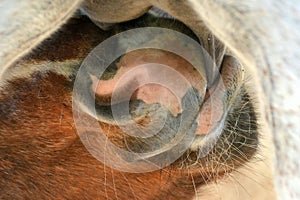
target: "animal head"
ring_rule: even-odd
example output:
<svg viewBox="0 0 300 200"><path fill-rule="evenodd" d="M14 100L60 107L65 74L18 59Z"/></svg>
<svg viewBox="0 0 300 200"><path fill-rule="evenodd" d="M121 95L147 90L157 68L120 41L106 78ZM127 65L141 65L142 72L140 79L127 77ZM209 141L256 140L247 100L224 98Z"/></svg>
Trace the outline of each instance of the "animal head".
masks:
<svg viewBox="0 0 300 200"><path fill-rule="evenodd" d="M188 1L184 2L162 1L139 2L135 1L112 2L94 1L75 2L65 1L16 3L12 1L3 3L9 23L1 22L1 114L0 122L2 162L1 185L3 199L12 196L16 198L121 198L164 199L221 198L273 198L272 171L274 166L276 190L279 198L297 198L297 192L291 185L298 180L297 171L296 143L297 139L297 103L294 90L299 76L294 62L297 57L297 46L285 52L289 44L294 44L297 28L295 24L298 16L285 13L281 16L274 14L280 7L272 3L267 8L264 3L208 2ZM125 30L148 26L162 27L182 32L200 46L202 50L182 42L170 33L137 32L134 39L122 34ZM191 61L165 50L149 49L131 50L135 46L166 46L170 43L174 51L180 49L191 55ZM124 48L126 54L118 57L100 75L97 71L101 61L110 57L109 51L115 52ZM114 46L103 54L96 54L94 48L116 33L120 34ZM77 16L60 28L79 6L80 12L90 17ZM150 132L157 129L154 136L136 137L133 133L139 134L141 129ZM100 141L94 127L99 127L108 141ZM130 120L122 115L125 99L128 105ZM273 167L269 164L271 159L272 140L275 145ZM77 110L85 111L79 117L81 124L76 123ZM251 74L247 84L244 78L244 70ZM114 110L122 114L116 123ZM272 25L275 21L282 25L284 30ZM192 62L199 63L198 71L193 68ZM293 10L288 3L282 3L285 8ZM115 152L108 144L122 150ZM165 11L154 9L148 11L153 5ZM258 94L254 93L253 85L258 88ZM99 27L112 29L103 32ZM129 156L122 151L133 152ZM285 36L286 44L280 43ZM181 82L180 76L189 83ZM283 70L283 64L289 66ZM170 88L162 87L164 83ZM252 179L258 179L258 184ZM262 27L267 25L269 30Z"/></svg>

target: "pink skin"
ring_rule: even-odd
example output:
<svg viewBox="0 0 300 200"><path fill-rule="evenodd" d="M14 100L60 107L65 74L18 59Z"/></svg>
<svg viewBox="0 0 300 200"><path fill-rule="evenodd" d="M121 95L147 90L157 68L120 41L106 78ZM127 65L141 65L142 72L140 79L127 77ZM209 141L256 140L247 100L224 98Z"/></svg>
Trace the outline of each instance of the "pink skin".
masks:
<svg viewBox="0 0 300 200"><path fill-rule="evenodd" d="M221 121L226 117L229 107L230 109L231 102L236 96L238 92L243 81L244 70L242 66L239 64L235 58L225 56L223 61L221 73L221 79L210 89L208 93L209 97L205 101L202 106L198 118L198 125L197 134L202 135L200 134L205 134L209 133L219 125L222 125ZM234 92L229 96L225 94L229 90Z"/></svg>
<svg viewBox="0 0 300 200"><path fill-rule="evenodd" d="M93 83L92 87L98 103L104 105L110 105L113 94L114 92L118 98L112 103L116 103L128 99L138 99L143 100L146 104L160 103L170 110L171 113L175 116L181 112L181 105L179 100L183 97L186 92L192 85L200 91L205 91L206 82L204 77L195 71L192 65L187 62L187 61L172 53L160 50L145 49L131 52L122 57L119 63L117 64L118 70L114 77L109 80L99 80L95 77L92 77ZM127 92L132 88L135 88L138 87L132 94Z"/></svg>
<svg viewBox="0 0 300 200"><path fill-rule="evenodd" d="M120 61L117 65L118 71L112 79L106 80L100 80L93 76L91 76L93 82L92 91L95 92L95 96L98 104L107 105L117 103L124 100L135 99L143 100L147 104L159 103L165 106L176 117L181 111L181 107L180 100L191 86L205 92L206 88L206 81L205 77L195 71L192 65L177 55L162 50L144 49L127 53ZM209 133L220 124L220 121L226 116L229 103L236 94L239 88L243 78L243 67L232 57L225 57L222 66L221 78L207 91L205 100L202 104L198 118L198 125L197 134L201 135ZM229 96L225 95L226 90L234 90L233 95ZM174 71L170 74L170 69ZM168 65L168 68L163 67ZM114 102L111 102L112 98Z"/></svg>

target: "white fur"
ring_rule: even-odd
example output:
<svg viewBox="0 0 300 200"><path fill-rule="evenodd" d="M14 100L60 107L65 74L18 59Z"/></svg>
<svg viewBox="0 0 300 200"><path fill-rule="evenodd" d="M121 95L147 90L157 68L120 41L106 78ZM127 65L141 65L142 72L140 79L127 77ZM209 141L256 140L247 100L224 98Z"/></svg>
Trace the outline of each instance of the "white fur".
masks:
<svg viewBox="0 0 300 200"><path fill-rule="evenodd" d="M255 68L257 77L262 88L259 93L265 97L265 116L274 139L275 151L274 165L275 171L275 183L278 199L300 199L300 170L299 172L300 162L299 156L300 148L300 102L298 90L300 83L300 67L299 63L300 55L300 6L297 2L285 1L258 0L246 1L225 1L221 0L211 1L207 1L190 0L192 6L190 7L197 9L200 18L204 20L209 28L249 67Z"/></svg>
<svg viewBox="0 0 300 200"><path fill-rule="evenodd" d="M81 2L80 0L21 0L23 1L15 0L1 0L0 5L1 16L0 23L0 78L8 67L21 57L27 53L38 44L53 33L56 30L72 15L79 6Z"/></svg>

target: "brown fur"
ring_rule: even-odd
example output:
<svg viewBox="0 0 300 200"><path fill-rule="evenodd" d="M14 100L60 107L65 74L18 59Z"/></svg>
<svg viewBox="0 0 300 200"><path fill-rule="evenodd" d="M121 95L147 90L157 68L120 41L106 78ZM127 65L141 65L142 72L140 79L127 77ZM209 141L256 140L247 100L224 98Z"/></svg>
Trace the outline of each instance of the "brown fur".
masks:
<svg viewBox="0 0 300 200"><path fill-rule="evenodd" d="M16 80L7 90L11 96L2 95L1 104L1 149L2 155L0 167L2 171L0 181L1 199L62 199L102 199L106 196L114 200L118 194L120 199L133 199L135 194L138 198L150 199L155 195L163 200L167 196L175 199L193 196L194 190L189 174L179 176L170 169L142 174L128 174L116 171L104 166L89 154L77 136L72 117L69 82L65 77L51 73L44 75L35 73L30 80ZM198 184L202 184L201 178L197 177ZM176 185L181 185L180 190Z"/></svg>
<svg viewBox="0 0 300 200"><path fill-rule="evenodd" d="M193 167L189 166L198 160L197 156L191 153L189 159L182 158L169 167L154 172L139 174L133 174L121 172L111 169L98 161L87 151L78 138L73 122L71 96L74 74L65 75L57 74L53 68L46 72L42 70L31 73L30 78L17 78L7 83L4 90L0 92L0 148L1 152L0 167L0 199L106 199L131 199L135 198L146 199L190 199L194 197L196 188L215 180L249 160L255 152L257 143L256 124L253 123L253 136L241 136L234 144L223 142L240 136L227 133L209 156L198 161L199 165ZM49 61L62 68L71 68L76 71L78 66L70 66L70 60L75 59L80 63L87 53L96 45L108 35L98 29L86 19L74 20L51 39L45 42L31 54L17 63L15 67L26 67ZM205 159L212 160L211 166L205 167ZM233 144L232 152L222 153L224 149L229 150ZM236 158L241 154L240 150L244 152L244 157ZM238 147L241 143L250 145ZM78 27L82 27L82 31L78 32ZM216 171L210 170L215 166ZM118 134L112 134L114 138ZM247 102L249 97L245 96Z"/></svg>
<svg viewBox="0 0 300 200"><path fill-rule="evenodd" d="M30 79L20 78L8 83L6 90L1 92L0 120L1 144L0 176L0 199L103 199L107 197L111 199L131 199L135 198L148 199L178 199L193 198L195 185L202 185L209 177L203 178L200 174L192 176L187 173L169 167L159 171L141 174L130 174L116 171L105 166L93 157L82 144L75 130L72 113L71 92L72 84L67 77L50 72L43 73L37 72L32 74ZM41 47L18 63L20 65L28 59L33 63L40 62L47 60L57 62L66 61L71 58L82 59L87 52L100 41L98 36L105 37L103 33L97 29L90 22L83 20L68 26L55 37L44 43ZM76 34L76 30L78 26L82 27L83 32ZM77 45L81 46L80 51L73 51Z"/></svg>

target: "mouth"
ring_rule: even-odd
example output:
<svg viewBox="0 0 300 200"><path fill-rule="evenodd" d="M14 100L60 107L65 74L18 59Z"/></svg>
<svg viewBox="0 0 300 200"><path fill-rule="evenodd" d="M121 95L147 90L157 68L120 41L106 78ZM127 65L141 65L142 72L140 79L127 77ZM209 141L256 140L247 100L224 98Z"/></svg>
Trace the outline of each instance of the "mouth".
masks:
<svg viewBox="0 0 300 200"><path fill-rule="evenodd" d="M95 67L86 74L83 86L88 89L81 94L81 98L91 97L95 112L92 116L96 119L108 140L119 149L141 155L140 159L151 162L159 160L171 160L167 163L177 169L187 168L189 172L202 170L207 172L220 174L231 171L240 166L253 157L257 149L258 143L258 138L255 109L244 83L244 68L232 55L224 55L222 63L219 67L208 61L206 56L189 45L174 38L169 34L165 35L161 34L147 40L146 43L171 43L175 49L180 49L200 61L201 67L196 69L191 62L174 53L160 49L146 48L136 50L126 49L126 53L109 65L101 75L94 73ZM120 37L117 46L130 46L131 39ZM176 140L186 140L183 146L175 146ZM90 106L80 103L84 110L90 110ZM124 162L133 162L132 158L125 157ZM122 31L122 23L116 30ZM188 30L190 37L196 37ZM135 44L140 39L135 39Z"/></svg>

